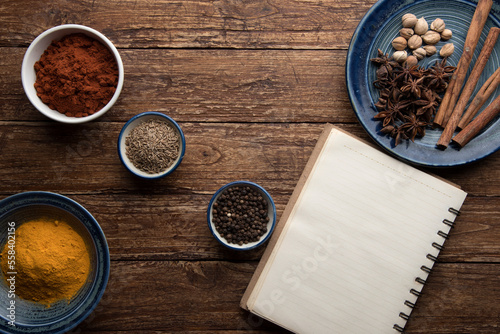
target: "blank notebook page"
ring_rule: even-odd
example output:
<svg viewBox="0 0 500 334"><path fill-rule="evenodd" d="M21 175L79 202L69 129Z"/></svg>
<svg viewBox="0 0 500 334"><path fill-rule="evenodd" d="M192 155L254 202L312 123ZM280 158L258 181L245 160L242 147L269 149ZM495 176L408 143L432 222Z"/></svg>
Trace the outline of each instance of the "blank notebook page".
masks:
<svg viewBox="0 0 500 334"><path fill-rule="evenodd" d="M287 222L249 298L247 305L250 311L297 333L394 333L394 323L404 327L406 321L399 316L400 312L411 313L410 307L404 305L405 300L415 303L417 297L409 293L410 289L421 290L423 285L414 281L417 276L426 279L427 274L420 269L422 265L432 268L433 262L426 258L427 254L438 255L439 251L432 246L433 242L444 244L444 238L438 235L439 230L448 233L449 227L442 223L443 219L454 221L455 215L447 210L451 207L460 208L466 196L465 192L449 183L407 165L334 128L326 141L302 190L294 205Z"/></svg>

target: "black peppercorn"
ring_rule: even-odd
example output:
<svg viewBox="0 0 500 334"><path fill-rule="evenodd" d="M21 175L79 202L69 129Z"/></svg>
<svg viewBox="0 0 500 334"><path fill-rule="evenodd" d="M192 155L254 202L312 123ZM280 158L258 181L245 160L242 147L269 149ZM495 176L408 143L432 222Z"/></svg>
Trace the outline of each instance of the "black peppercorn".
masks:
<svg viewBox="0 0 500 334"><path fill-rule="evenodd" d="M226 188L216 200L213 205L212 212L213 219L212 220L218 233L229 243L242 245L248 243L258 241L267 231L267 224L269 220L268 213L268 204L258 191L249 186L238 186Z"/></svg>

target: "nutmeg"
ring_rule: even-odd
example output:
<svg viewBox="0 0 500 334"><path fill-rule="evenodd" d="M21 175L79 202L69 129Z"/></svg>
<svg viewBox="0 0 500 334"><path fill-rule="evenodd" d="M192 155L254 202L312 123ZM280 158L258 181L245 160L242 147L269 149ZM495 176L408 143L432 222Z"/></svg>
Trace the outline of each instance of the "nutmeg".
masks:
<svg viewBox="0 0 500 334"><path fill-rule="evenodd" d="M405 49L407 45L407 41L404 37L398 36L400 37L396 37L392 42L392 45L394 49L400 51Z"/></svg>
<svg viewBox="0 0 500 334"><path fill-rule="evenodd" d="M403 63L407 58L408 56L406 51L395 51L393 55L393 59L399 63Z"/></svg>
<svg viewBox="0 0 500 334"><path fill-rule="evenodd" d="M410 49L416 49L422 46L422 38L418 35L414 35L409 39L407 44Z"/></svg>
<svg viewBox="0 0 500 334"><path fill-rule="evenodd" d="M448 43L444 45L443 45L440 51L440 56L443 57L447 57L451 56L452 53L453 55L454 49L454 44L452 43Z"/></svg>
<svg viewBox="0 0 500 334"><path fill-rule="evenodd" d="M426 51L421 47L419 48L418 48L413 51L413 55L419 60L422 60L426 55Z"/></svg>
<svg viewBox="0 0 500 334"><path fill-rule="evenodd" d="M441 33L440 35L442 40L447 40L451 39L452 35L452 31L449 29L444 29Z"/></svg>
<svg viewBox="0 0 500 334"><path fill-rule="evenodd" d="M402 24L404 28L412 28L416 25L417 21L417 17L413 14L409 13L405 14L404 14L402 18Z"/></svg>
<svg viewBox="0 0 500 334"><path fill-rule="evenodd" d="M428 24L424 17L422 17L418 19L415 25L414 30L415 34L421 35L425 34L428 30Z"/></svg>
<svg viewBox="0 0 500 334"><path fill-rule="evenodd" d="M414 35L414 33L413 29L409 28L403 28L399 30L400 34L400 36L408 40L410 37Z"/></svg>
<svg viewBox="0 0 500 334"><path fill-rule="evenodd" d="M427 52L426 53L427 56L431 56L435 54L436 54L437 50L437 48L433 45L426 45L422 47L424 48L423 49Z"/></svg>
<svg viewBox="0 0 500 334"><path fill-rule="evenodd" d="M417 57L413 56L414 55L409 55L406 60L405 63L408 68L409 68L418 64L418 61Z"/></svg>
<svg viewBox="0 0 500 334"><path fill-rule="evenodd" d="M431 30L428 30L422 37L423 40L426 44L433 45L439 42L441 38L441 34L435 31Z"/></svg>
<svg viewBox="0 0 500 334"><path fill-rule="evenodd" d="M440 19L441 18L437 18L431 23L430 28L430 29L435 31L439 33L443 32L443 31L445 28L445 24L444 20Z"/></svg>

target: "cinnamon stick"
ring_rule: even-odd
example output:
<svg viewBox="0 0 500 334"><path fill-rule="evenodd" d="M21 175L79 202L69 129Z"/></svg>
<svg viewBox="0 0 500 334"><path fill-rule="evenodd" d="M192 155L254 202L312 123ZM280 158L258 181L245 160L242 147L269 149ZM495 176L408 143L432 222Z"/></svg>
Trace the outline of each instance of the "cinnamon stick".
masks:
<svg viewBox="0 0 500 334"><path fill-rule="evenodd" d="M496 89L500 83L500 66L487 80L479 90L462 117L458 125L458 128L463 129L472 119L475 116L486 101Z"/></svg>
<svg viewBox="0 0 500 334"><path fill-rule="evenodd" d="M469 76L458 101L455 106L438 141L437 145L443 148L447 147L458 125L471 95L491 55L493 49L497 41L497 39L500 33L500 28L492 27L489 32L480 54L472 71Z"/></svg>
<svg viewBox="0 0 500 334"><path fill-rule="evenodd" d="M456 69L450 80L450 83L443 98L444 104L442 102L434 120L434 125L442 127L445 127L450 117L461 90L467 72L476 46L487 19L492 6L493 0L479 0L469 27L464 46L463 52Z"/></svg>
<svg viewBox="0 0 500 334"><path fill-rule="evenodd" d="M457 144L461 147L463 147L473 138L494 118L499 114L500 110L500 94L495 100L461 131L451 140Z"/></svg>

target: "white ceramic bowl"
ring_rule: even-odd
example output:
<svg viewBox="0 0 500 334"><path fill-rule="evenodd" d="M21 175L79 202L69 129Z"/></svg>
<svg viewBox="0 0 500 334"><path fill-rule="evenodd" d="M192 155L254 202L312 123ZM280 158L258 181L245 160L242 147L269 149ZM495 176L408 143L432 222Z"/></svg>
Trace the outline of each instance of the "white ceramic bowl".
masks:
<svg viewBox="0 0 500 334"><path fill-rule="evenodd" d="M208 206L207 215L208 226L211 232L218 242L230 249L241 251L253 249L258 247L265 243L271 235L274 229L276 222L276 208L271 196L263 187L255 183L247 181L234 181L223 186L213 195ZM267 214L269 219L266 233L259 238L259 240L241 245L228 242L217 230L213 221L213 205L224 192L226 189L238 186L248 186L260 193L267 202L268 211Z"/></svg>
<svg viewBox="0 0 500 334"><path fill-rule="evenodd" d="M56 121L67 123L84 123L95 119L106 113L114 104L117 100L123 87L124 77L124 70L121 58L117 50L110 40L99 32L91 28L81 25L69 24L54 27L45 31L41 34L31 43L24 56L22 66L21 75L23 87L28 98L35 108L48 117ZM65 36L74 33L82 33L99 41L108 48L115 57L118 67L118 82L115 93L112 98L105 107L91 115L83 117L70 117L55 110L49 108L37 95L34 85L36 79L36 75L34 65L40 58L49 45L55 40L58 40Z"/></svg>
<svg viewBox="0 0 500 334"><path fill-rule="evenodd" d="M178 124L170 117L160 112L144 112L133 117L124 125L119 135L118 142L118 153L121 161L128 170L135 175L145 179L157 179L165 176L173 172L180 164L183 158L185 152L186 146L185 138L182 130ZM152 174L145 172L135 167L126 154L126 147L125 142L128 135L135 127L144 122L151 119L158 119L169 123L178 132L181 142L179 155L172 165L167 169L160 173Z"/></svg>

